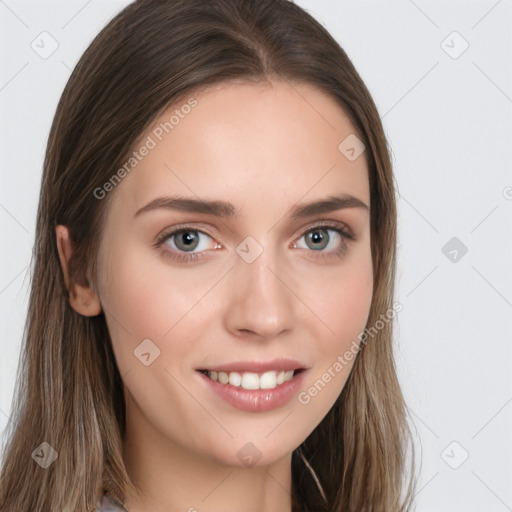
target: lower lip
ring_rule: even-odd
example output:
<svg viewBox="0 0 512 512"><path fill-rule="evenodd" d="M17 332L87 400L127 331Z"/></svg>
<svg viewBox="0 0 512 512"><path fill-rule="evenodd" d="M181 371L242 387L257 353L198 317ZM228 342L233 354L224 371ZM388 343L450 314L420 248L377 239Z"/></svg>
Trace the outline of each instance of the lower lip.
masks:
<svg viewBox="0 0 512 512"><path fill-rule="evenodd" d="M303 370L290 380L271 389L246 390L245 388L220 383L211 379L202 372L198 372L207 385L221 398L237 409L248 412L263 412L276 409L288 403L293 397L302 384L306 370Z"/></svg>

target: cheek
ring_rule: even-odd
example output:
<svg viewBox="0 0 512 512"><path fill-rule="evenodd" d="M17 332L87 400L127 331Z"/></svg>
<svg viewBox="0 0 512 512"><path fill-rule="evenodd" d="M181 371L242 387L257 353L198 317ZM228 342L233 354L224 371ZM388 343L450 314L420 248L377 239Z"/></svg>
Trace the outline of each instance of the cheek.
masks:
<svg viewBox="0 0 512 512"><path fill-rule="evenodd" d="M150 337L160 338L170 331L201 299L205 294L211 281L201 270L194 272L185 272L174 269L149 251L142 251L134 246L131 250L125 245L126 249L121 255L114 249L109 254L110 260L116 264L109 264L108 275L104 274L104 293L102 293L102 303L107 311L134 337Z"/></svg>
<svg viewBox="0 0 512 512"><path fill-rule="evenodd" d="M320 371L322 373L328 370L336 373L339 377L333 386L333 400L342 389L345 381L353 366L360 342L360 336L366 326L371 305L373 286L370 267L370 272L362 266L359 274L355 269L349 274L345 276L343 282L337 285L333 284L329 296L324 297L325 301L320 310L325 314L324 321L330 330L324 329L326 335L322 338L323 342L319 347L319 359L324 364ZM333 367L340 359L341 355L342 366Z"/></svg>
<svg viewBox="0 0 512 512"><path fill-rule="evenodd" d="M303 390L298 396L298 401L310 417L322 418L326 415L342 391L354 363L360 341L359 336L365 328L371 305L373 289L373 276L371 254L368 246L368 251L360 251L330 274L318 274L315 286L310 286L309 299L315 306L318 318L312 317L311 329L314 333L316 361L314 368L304 385Z"/></svg>
<svg viewBox="0 0 512 512"><path fill-rule="evenodd" d="M336 337L343 346L350 342L363 329L366 324L371 304L373 289L373 280L371 262L361 260L355 265L350 266L341 274L338 282L333 282L331 286L331 293L325 299L322 311L324 311L333 331L336 333Z"/></svg>
<svg viewBox="0 0 512 512"><path fill-rule="evenodd" d="M100 291L102 306L105 313L115 355L122 375L137 362L134 358L134 350L146 339L151 340L160 350L164 350L163 341L171 338L179 328L181 320L185 318L195 303L199 302L201 290L197 288L198 283L191 282L190 277L178 272L164 272L165 265L156 262L154 255L147 251L138 250L134 247L130 248L129 243L112 245L108 254L109 262L104 268L100 281L103 285ZM173 345L173 350L179 355L181 345L186 346L186 339ZM121 245L124 251L117 250Z"/></svg>
<svg viewBox="0 0 512 512"><path fill-rule="evenodd" d="M329 353L333 351L344 350L365 327L371 305L373 290L373 274L370 248L369 244L350 254L343 264L335 269L321 269L309 283L305 281L304 290L308 297L308 304L314 305L311 309L316 313L318 322L324 333L319 339L323 340L322 352Z"/></svg>

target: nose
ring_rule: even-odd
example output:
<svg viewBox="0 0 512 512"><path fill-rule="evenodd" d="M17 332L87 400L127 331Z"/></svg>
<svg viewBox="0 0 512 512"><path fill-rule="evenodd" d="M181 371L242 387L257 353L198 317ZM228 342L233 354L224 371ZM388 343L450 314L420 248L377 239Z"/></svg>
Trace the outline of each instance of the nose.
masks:
<svg viewBox="0 0 512 512"><path fill-rule="evenodd" d="M227 330L238 337L247 337L262 340L271 339L286 331L292 330L296 320L296 299L284 272L284 268L269 249L265 249L256 260L249 263L240 257L236 257L233 269L230 273L230 282L228 286L228 299L225 303L224 323Z"/></svg>

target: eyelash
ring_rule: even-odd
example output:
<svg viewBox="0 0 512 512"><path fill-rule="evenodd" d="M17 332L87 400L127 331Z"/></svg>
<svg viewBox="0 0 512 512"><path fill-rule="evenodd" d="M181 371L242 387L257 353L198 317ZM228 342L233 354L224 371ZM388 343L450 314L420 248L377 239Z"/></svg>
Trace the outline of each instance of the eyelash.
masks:
<svg viewBox="0 0 512 512"><path fill-rule="evenodd" d="M330 221L323 221L323 222L310 226L301 234L300 239L310 232L319 229L323 229L336 232L341 238L340 247L331 251L306 249L309 252L313 252L318 254L318 258L324 260L336 258L341 258L346 252L351 241L357 240L350 230L339 223ZM213 239L212 235L191 225L174 226L171 230L165 231L155 240L153 247L157 249L162 247L167 240L180 233L189 232L203 233ZM200 260L205 258L204 251L196 253L177 252L174 250L165 250L165 256L170 259L188 263L189 262Z"/></svg>

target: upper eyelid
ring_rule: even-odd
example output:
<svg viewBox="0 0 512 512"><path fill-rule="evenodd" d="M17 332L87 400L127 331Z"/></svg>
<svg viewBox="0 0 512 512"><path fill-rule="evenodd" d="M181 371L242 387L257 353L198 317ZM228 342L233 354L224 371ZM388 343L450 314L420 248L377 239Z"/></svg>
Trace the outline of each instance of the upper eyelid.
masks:
<svg viewBox="0 0 512 512"><path fill-rule="evenodd" d="M200 232L209 236L212 238L216 236L209 232L209 228L200 227L201 224L192 224L183 223L171 227L165 228L155 237L155 243L158 243L159 239L161 241L170 236L183 231L195 231Z"/></svg>
<svg viewBox="0 0 512 512"><path fill-rule="evenodd" d="M322 221L314 222L309 225L301 232L305 232L318 227L329 227L331 228L345 231L352 236L354 235L353 230L345 222L337 221L331 221L325 220L327 221Z"/></svg>

